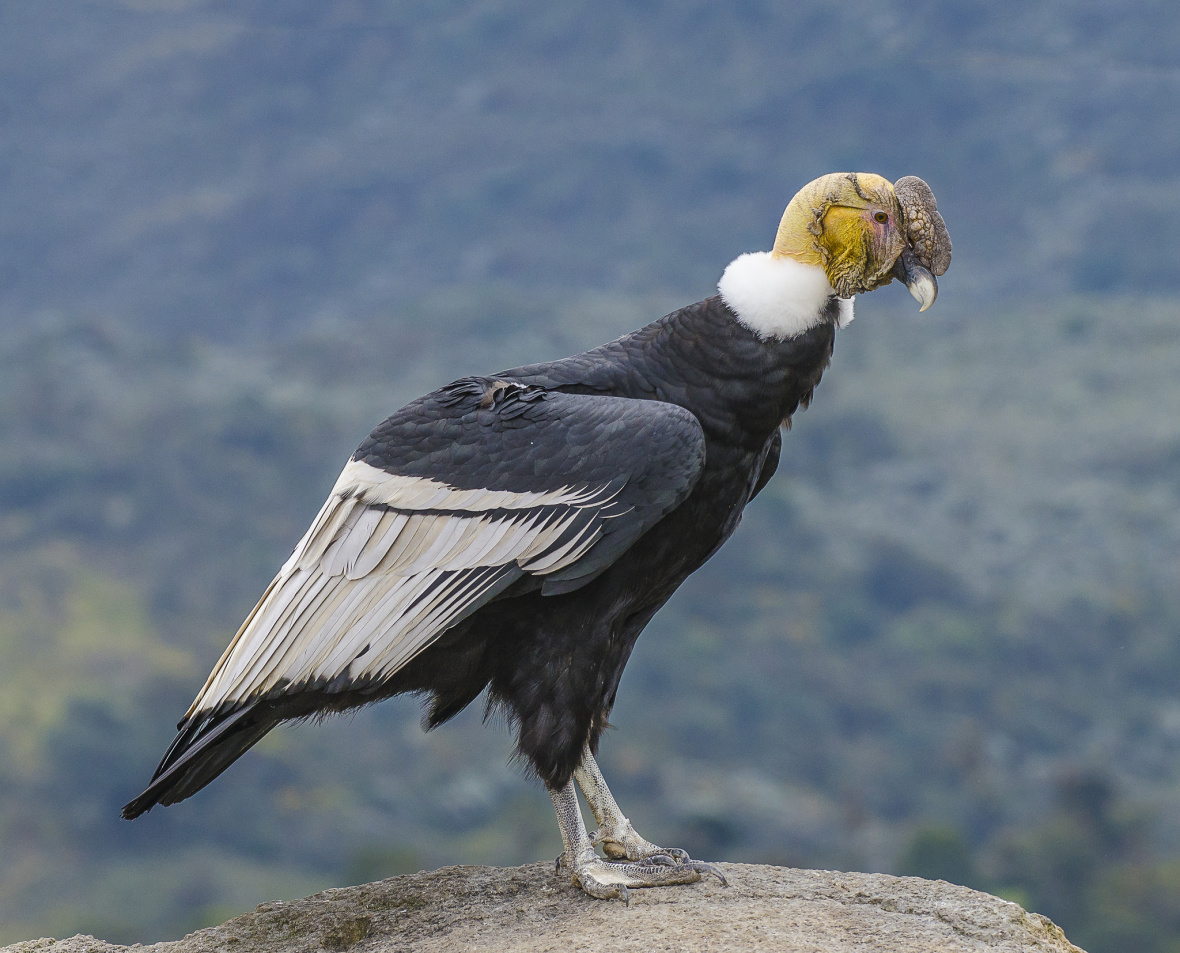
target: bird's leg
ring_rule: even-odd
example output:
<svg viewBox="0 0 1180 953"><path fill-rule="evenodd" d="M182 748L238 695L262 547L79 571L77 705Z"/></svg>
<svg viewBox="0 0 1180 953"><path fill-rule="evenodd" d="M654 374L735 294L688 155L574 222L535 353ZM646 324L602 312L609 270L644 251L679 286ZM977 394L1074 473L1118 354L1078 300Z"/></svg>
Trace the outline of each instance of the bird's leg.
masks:
<svg viewBox="0 0 1180 953"><path fill-rule="evenodd" d="M686 864L661 862L616 862L603 859L596 852L584 824L573 778L560 789L548 789L555 807L564 847L561 863L570 871L573 881L587 893L598 899L620 898L629 903L629 889L691 883L699 881L705 868L721 877L720 873L710 866L692 860Z"/></svg>
<svg viewBox="0 0 1180 953"><path fill-rule="evenodd" d="M648 841L636 832L629 820L622 812L610 791L588 745L583 751L581 766L574 771L574 776L599 826L592 838L592 844L603 847L603 852L610 858L616 860L625 859L635 861L661 855L667 856L670 862L689 859L687 853L678 849L665 850Z"/></svg>
<svg viewBox="0 0 1180 953"><path fill-rule="evenodd" d="M594 846L600 846L609 859L673 866L690 865L699 871L712 873L726 884L726 878L715 866L692 860L686 851L678 848L662 848L648 841L637 832L617 804L588 745L583 750L582 762L574 773L574 777L592 811L599 826L591 841Z"/></svg>

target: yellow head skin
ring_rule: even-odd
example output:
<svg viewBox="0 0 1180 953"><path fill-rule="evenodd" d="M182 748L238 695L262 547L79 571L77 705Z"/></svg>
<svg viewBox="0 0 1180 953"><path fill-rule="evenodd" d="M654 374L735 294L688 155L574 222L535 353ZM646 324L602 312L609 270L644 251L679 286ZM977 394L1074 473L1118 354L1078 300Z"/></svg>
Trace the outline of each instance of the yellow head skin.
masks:
<svg viewBox="0 0 1180 953"><path fill-rule="evenodd" d="M801 189L787 206L780 223L772 253L774 257L787 258L822 267L835 293L844 298L890 283L895 262L907 246L905 217L891 182L873 173L833 173L818 178Z"/></svg>

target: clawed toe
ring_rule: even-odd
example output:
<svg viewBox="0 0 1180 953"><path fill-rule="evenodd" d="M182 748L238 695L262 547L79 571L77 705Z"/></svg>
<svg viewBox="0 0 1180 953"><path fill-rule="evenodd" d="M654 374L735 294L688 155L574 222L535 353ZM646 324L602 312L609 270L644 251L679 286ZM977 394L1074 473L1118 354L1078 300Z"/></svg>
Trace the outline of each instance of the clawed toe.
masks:
<svg viewBox="0 0 1180 953"><path fill-rule="evenodd" d="M713 864L692 859L686 851L678 848L656 848L654 852L632 859L634 863L643 866L653 866L673 868L684 868L696 871L701 874L709 874L716 877L723 886L728 886L728 880L719 868Z"/></svg>
<svg viewBox="0 0 1180 953"><path fill-rule="evenodd" d="M673 848L668 848L642 858L640 862L645 865L652 865L684 868L694 870L701 874L710 874L716 877L723 886L729 886L727 878L717 866L711 863L694 860L684 850Z"/></svg>
<svg viewBox="0 0 1180 953"><path fill-rule="evenodd" d="M698 882L702 875L701 865L695 862L688 865L652 863L647 859L640 863L616 863L596 857L576 863L572 880L586 892L597 899L622 899L629 903L630 889L687 884Z"/></svg>
<svg viewBox="0 0 1180 953"><path fill-rule="evenodd" d="M716 877L724 887L729 887L729 882L719 867L711 863L693 860L689 859L684 866L688 866L702 874L708 873Z"/></svg>

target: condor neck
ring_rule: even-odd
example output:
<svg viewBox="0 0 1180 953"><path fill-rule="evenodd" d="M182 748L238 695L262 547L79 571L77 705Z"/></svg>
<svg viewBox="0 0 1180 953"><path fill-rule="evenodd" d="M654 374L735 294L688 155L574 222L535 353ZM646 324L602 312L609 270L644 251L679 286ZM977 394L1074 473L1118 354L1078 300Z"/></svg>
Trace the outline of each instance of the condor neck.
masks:
<svg viewBox="0 0 1180 953"><path fill-rule="evenodd" d="M663 400L684 406L698 416L708 437L757 449L808 395L831 357L835 329L840 319L840 298L830 297L810 329L786 338L761 337L740 320L719 295L682 308L649 325L585 353L553 362L503 371L501 376L568 392Z"/></svg>
<svg viewBox="0 0 1180 953"><path fill-rule="evenodd" d="M708 437L759 449L767 437L807 398L830 358L839 313L838 298L826 300L822 313L810 329L786 338L763 338L736 319L733 311L719 295L682 309L619 341L618 366L632 383L640 379L653 391L648 394L633 392L627 396L651 396L683 405L698 415Z"/></svg>

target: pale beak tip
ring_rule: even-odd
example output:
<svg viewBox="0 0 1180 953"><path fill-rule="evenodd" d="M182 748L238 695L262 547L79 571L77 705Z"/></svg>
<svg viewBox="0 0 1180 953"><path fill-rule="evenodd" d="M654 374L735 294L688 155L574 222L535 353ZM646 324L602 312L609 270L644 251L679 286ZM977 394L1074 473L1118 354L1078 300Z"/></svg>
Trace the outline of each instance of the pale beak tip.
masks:
<svg viewBox="0 0 1180 953"><path fill-rule="evenodd" d="M907 282L907 287L911 294L920 305L919 313L924 312L935 302L938 292L937 283L931 274L922 268L920 273L912 276L913 280Z"/></svg>

